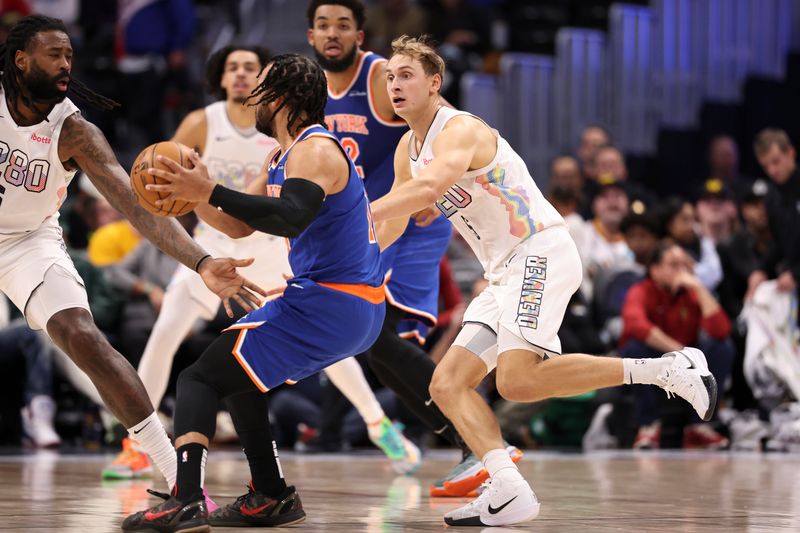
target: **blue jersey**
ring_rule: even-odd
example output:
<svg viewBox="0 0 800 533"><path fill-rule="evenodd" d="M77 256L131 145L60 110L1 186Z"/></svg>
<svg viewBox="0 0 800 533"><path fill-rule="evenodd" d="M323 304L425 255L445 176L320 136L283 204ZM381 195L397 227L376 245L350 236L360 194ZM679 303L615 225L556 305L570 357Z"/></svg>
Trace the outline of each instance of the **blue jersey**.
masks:
<svg viewBox="0 0 800 533"><path fill-rule="evenodd" d="M365 285L372 287L382 286L383 278L379 247L376 241L368 202L363 185L352 162L348 159L350 170L348 182L342 191L327 196L320 210L312 222L298 237L289 240L289 262L296 279L308 279L318 282ZM296 144L312 136L327 137L338 143L337 139L321 125L312 125L302 131L285 153L277 152L270 164L267 185L267 195L277 197L286 178L284 169L288 155Z"/></svg>
<svg viewBox="0 0 800 533"><path fill-rule="evenodd" d="M355 77L342 93L334 93L329 89L325 112L328 129L335 134L355 164L359 175L363 178L368 197L372 202L388 193L394 181L394 153L400 139L408 130L407 123L394 117L380 117L376 109L370 83L374 70L387 59L370 52L363 52L358 55ZM389 277L386 289L389 302L431 326L436 322L438 302L439 263L450 239L452 225L442 216L426 228L418 228L412 220L403 236L383 253L383 264ZM408 265L406 259L414 263Z"/></svg>

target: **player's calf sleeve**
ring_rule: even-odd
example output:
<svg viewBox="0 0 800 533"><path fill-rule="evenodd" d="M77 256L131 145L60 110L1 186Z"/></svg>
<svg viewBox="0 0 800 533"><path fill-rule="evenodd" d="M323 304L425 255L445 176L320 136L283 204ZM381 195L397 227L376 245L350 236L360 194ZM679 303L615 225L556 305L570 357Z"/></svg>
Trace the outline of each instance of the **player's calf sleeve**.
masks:
<svg viewBox="0 0 800 533"><path fill-rule="evenodd" d="M228 397L225 402L231 415L250 468L252 485L255 490L272 497L278 497L286 489L286 485L280 464L276 444L273 438L268 417L268 399L267 395L256 390Z"/></svg>

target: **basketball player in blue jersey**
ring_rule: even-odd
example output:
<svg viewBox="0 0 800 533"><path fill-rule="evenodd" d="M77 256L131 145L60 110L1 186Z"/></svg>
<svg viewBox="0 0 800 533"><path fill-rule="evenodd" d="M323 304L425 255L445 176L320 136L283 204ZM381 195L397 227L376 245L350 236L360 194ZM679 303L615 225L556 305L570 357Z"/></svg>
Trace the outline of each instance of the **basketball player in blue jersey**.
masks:
<svg viewBox="0 0 800 533"><path fill-rule="evenodd" d="M175 488L162 504L128 517L122 526L125 531L155 530L164 532L207 531L208 524L224 526L282 526L303 520L306 515L294 487L286 487L275 452L264 444L273 441L266 415L268 389L304 378L340 360L366 350L377 338L385 316L382 266L365 190L354 166L335 137L323 126L326 97L325 75L315 62L298 54L275 56L253 96L257 101L257 129L279 141L280 147L271 155L265 195L249 195L217 185L208 177L208 169L194 153L192 171L167 162L173 172L153 171L171 183L150 188L166 194L165 200L178 198L210 204L219 211L207 221L234 238L257 231L289 238L289 261L294 274L281 297L248 314L219 337L179 378L175 425L178 472ZM202 493L207 448L214 431L217 404L224 397L227 402L251 469L250 491L209 517Z"/></svg>
<svg viewBox="0 0 800 533"><path fill-rule="evenodd" d="M451 229L447 219L434 215L433 222L421 223L411 222L400 239L383 252L382 259L388 270L386 287L387 319L378 341L367 353L370 366L382 383L394 390L403 402L432 430L463 450L463 461L445 477L435 482L430 489L431 496L464 496L476 489L488 477L482 466L429 396L428 389L435 365L419 345L402 339L399 335L423 340L428 328L435 325L438 311L439 265L450 239ZM372 202L388 193L394 180L393 157L396 144L408 130L407 124L395 114L385 84L386 59L376 54L359 50L363 42L364 6L359 0L311 0L307 10L309 27L307 37L318 61L325 68L328 84L328 102L325 109L327 128L336 135L354 162ZM522 454L512 446L509 450L518 461ZM425 210L416 219L430 218L429 211Z"/></svg>

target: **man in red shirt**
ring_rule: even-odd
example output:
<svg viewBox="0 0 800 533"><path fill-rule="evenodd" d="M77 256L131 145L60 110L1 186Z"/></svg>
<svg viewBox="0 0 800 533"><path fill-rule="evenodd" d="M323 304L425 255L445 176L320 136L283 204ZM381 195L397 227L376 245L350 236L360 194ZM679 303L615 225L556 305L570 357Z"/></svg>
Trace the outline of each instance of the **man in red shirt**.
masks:
<svg viewBox="0 0 800 533"><path fill-rule="evenodd" d="M620 341L620 355L627 358L658 357L665 351L679 350L685 346L697 346L706 354L710 370L722 387L730 373L735 351L729 337L732 325L717 301L692 272L692 260L681 247L673 243L664 243L657 248L648 267L647 277L630 288L622 308L623 329ZM635 387L640 425L634 448L657 448L660 440L660 423L657 406L657 397L647 387ZM727 445L727 440L705 424L692 424L684 430L683 447L721 448Z"/></svg>

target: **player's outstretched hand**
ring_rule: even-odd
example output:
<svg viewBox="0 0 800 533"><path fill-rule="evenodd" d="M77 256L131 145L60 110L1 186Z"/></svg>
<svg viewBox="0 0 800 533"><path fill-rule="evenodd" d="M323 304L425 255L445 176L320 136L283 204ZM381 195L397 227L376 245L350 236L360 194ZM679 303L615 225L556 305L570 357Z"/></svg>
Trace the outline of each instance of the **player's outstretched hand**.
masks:
<svg viewBox="0 0 800 533"><path fill-rule="evenodd" d="M242 276L237 272L236 267L246 267L253 263L254 259L210 258L200 264L199 273L207 287L220 297L227 315L232 318L233 312L230 306L230 299L234 300L246 311L257 309L262 304L258 295L266 297L267 293L262 289Z"/></svg>
<svg viewBox="0 0 800 533"><path fill-rule="evenodd" d="M146 185L147 190L167 193L167 195L154 203L158 206L178 200L207 203L215 186L209 175L207 166L201 161L199 155L193 150L189 157L193 168L186 168L171 159L161 156L157 156L157 160L170 170L151 168L146 172L169 183L151 184Z"/></svg>

